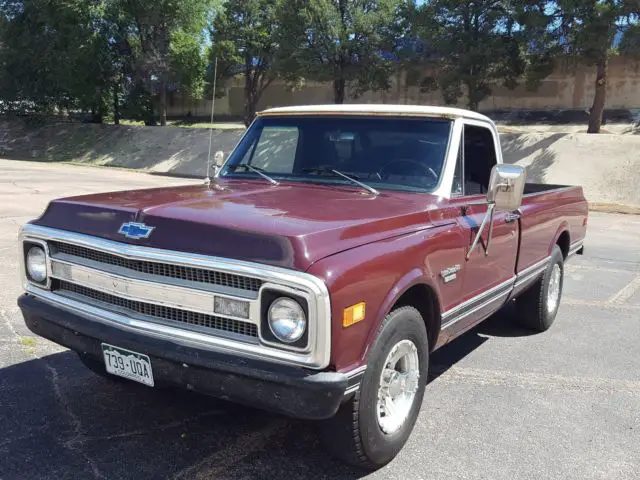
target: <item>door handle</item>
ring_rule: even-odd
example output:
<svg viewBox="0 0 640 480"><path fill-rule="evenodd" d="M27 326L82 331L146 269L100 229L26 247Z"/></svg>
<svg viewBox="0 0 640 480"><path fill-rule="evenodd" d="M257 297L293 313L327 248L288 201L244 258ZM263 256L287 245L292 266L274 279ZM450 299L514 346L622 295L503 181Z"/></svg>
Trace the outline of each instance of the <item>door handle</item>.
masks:
<svg viewBox="0 0 640 480"><path fill-rule="evenodd" d="M510 213L505 216L505 222L508 223L512 222L520 218L520 214L518 213Z"/></svg>

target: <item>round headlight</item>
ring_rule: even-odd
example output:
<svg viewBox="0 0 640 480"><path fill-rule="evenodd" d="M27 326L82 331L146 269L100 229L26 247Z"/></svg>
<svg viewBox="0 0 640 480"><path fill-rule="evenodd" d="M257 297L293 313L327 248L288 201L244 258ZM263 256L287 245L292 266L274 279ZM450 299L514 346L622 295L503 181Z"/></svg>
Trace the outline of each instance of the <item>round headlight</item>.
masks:
<svg viewBox="0 0 640 480"><path fill-rule="evenodd" d="M285 343L291 343L295 342L301 338L305 331L307 322L305 313L300 304L291 298L282 297L275 300L271 305L268 312L268 323L271 331L278 340Z"/></svg>
<svg viewBox="0 0 640 480"><path fill-rule="evenodd" d="M47 274L46 255L42 247L33 246L28 251L26 259L26 265L28 274L31 280L42 284L47 278Z"/></svg>

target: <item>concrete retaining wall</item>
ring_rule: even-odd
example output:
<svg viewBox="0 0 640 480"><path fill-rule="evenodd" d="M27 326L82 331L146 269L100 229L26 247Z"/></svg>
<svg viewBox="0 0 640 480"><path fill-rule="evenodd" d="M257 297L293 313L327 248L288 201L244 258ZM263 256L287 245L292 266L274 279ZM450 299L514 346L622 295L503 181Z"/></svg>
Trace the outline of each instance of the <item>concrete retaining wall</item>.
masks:
<svg viewBox="0 0 640 480"><path fill-rule="evenodd" d="M139 169L153 172L205 176L210 134L208 130L171 127L125 127L71 124L67 125L50 125L35 129L0 122L0 158L50 161L73 161L82 163ZM529 180L533 182L582 185L589 202L621 204L640 207L640 135L588 135L581 133L502 133L501 138L506 162L527 166ZM213 150L231 151L242 135L243 130L216 130L213 134Z"/></svg>

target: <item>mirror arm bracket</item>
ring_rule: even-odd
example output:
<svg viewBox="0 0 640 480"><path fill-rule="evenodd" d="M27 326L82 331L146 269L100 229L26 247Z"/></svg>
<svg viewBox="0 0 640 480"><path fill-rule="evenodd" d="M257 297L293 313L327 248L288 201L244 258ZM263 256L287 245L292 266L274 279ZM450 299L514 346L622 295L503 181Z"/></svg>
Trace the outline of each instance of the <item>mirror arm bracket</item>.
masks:
<svg viewBox="0 0 640 480"><path fill-rule="evenodd" d="M487 243L485 247L485 256L489 255L488 254L489 248L492 236L493 230L493 220L495 208L495 203L488 203L488 209L471 246L466 256L466 260L469 260L472 254L480 240L485 227L488 221L489 223L489 231L488 236Z"/></svg>

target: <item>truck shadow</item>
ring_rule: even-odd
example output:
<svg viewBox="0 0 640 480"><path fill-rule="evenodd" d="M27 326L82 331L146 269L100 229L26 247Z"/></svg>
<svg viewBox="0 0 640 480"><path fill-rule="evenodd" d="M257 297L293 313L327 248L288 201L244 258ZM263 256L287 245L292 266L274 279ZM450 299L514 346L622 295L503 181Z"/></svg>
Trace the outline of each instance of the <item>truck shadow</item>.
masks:
<svg viewBox="0 0 640 480"><path fill-rule="evenodd" d="M429 381L433 381L486 342L492 337L522 337L534 335L535 332L520 327L515 320L516 313L514 303L510 302L499 311L475 327L433 353L430 364Z"/></svg>
<svg viewBox="0 0 640 480"><path fill-rule="evenodd" d="M336 478L352 479L362 477L365 472L346 467L325 453L313 422L299 421L185 391L152 389L127 382L113 381L98 377L86 369L72 352L66 351L0 369L0 479L93 478L144 479L173 478L178 479L209 478L222 479L285 478L289 479Z"/></svg>
<svg viewBox="0 0 640 480"><path fill-rule="evenodd" d="M73 352L65 351L0 369L0 432L0 479L49 478L173 478L177 479L208 478L222 479L285 478L292 480L318 478L355 479L365 476L366 472L348 467L330 457L325 451L317 434L317 424L291 419L185 391L154 389L124 381L112 381L96 376L84 367ZM488 340L487 335L511 335L527 334L514 328L505 315L501 313L438 351L432 358L432 381Z"/></svg>

